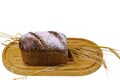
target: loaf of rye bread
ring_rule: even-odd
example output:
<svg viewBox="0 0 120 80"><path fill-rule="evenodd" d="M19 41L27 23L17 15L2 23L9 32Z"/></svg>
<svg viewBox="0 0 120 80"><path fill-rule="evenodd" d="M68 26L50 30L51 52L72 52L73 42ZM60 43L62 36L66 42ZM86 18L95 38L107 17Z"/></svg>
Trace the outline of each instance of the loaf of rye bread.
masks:
<svg viewBox="0 0 120 80"><path fill-rule="evenodd" d="M19 47L22 55L23 61L25 64L35 66L52 66L61 64L65 64L67 63L68 55L68 50L66 37L63 33L52 31L45 31L43 32L30 32L25 34L21 36L19 43Z"/></svg>

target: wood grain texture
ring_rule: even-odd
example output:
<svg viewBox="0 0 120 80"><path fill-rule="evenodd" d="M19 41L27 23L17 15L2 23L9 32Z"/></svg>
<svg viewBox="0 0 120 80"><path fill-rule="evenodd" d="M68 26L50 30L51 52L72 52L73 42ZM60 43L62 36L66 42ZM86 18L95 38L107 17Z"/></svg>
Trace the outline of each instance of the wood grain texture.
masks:
<svg viewBox="0 0 120 80"><path fill-rule="evenodd" d="M20 42L13 42L9 44L4 48L2 55L2 59L5 67L10 71L16 74L22 75L26 75L43 76L49 76L47 75L52 76L80 76L90 74L96 71L97 70L98 70L102 63L103 62L96 58L95 57L94 61L81 54L81 56L79 56L79 61L76 56L73 60L74 61L70 61L65 65L54 67L54 70L52 69L45 71L41 71L41 70L49 68L53 68L50 66L31 66L24 64L22 58L19 47L18 43ZM83 45L94 46L98 47L97 46L95 43L85 39L79 38L67 38L68 46L68 48L78 45L78 46ZM97 55L98 57L103 58L103 54L101 50L99 49L101 48L96 48L92 47L92 50L96 50L100 52L96 54L95 52L91 53L91 57L93 55ZM76 61L78 62L73 62ZM72 53L71 55L73 55Z"/></svg>

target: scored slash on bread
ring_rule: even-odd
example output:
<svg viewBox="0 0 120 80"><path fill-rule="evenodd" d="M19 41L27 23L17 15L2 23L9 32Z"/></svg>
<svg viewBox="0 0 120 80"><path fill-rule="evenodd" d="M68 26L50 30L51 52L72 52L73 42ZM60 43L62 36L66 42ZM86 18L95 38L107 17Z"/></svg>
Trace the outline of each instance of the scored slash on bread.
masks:
<svg viewBox="0 0 120 80"><path fill-rule="evenodd" d="M43 32L30 32L25 34L21 36L19 43L19 47L21 51L22 57L25 64L32 65L54 65L63 64L67 63L68 55L68 50L66 37L63 33L52 31L47 31Z"/></svg>

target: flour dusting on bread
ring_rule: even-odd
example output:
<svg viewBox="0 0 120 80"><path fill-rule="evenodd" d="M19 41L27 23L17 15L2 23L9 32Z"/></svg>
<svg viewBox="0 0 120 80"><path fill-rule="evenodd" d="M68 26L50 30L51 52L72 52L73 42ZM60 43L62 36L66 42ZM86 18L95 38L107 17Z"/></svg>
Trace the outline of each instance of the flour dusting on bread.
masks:
<svg viewBox="0 0 120 80"><path fill-rule="evenodd" d="M41 50L46 50L44 49L49 50L50 49L51 50L55 49L60 50L64 50L67 45L66 42L67 42L66 39L65 35L59 32L50 31L46 31L42 32L30 32L25 34L21 36L21 41L25 41L20 43L23 45L20 47L26 50L30 50L36 48L40 47L38 48Z"/></svg>

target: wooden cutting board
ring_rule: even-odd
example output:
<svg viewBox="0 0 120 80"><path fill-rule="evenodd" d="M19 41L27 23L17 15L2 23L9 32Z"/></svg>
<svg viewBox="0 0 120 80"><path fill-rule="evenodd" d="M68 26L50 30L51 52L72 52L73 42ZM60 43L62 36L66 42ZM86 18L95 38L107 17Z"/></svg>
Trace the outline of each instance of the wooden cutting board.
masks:
<svg viewBox="0 0 120 80"><path fill-rule="evenodd" d="M7 45L4 49L2 55L2 59L5 67L10 71L16 74L22 75L26 75L31 76L29 75L44 76L49 76L47 75L52 76L80 76L89 74L94 72L101 66L102 62L102 61L97 58L93 59L94 60L89 59L89 55L88 57L80 53L78 54L80 54L79 59L76 57L74 57L72 61L68 61L68 63L64 65L56 66L30 66L23 63L22 58L20 51L18 42L16 41L17 42L12 42ZM95 43L85 39L79 38L67 38L68 44L68 48L82 45L95 46L90 48L94 51L91 53L89 54L92 56L97 56L102 59L103 58L103 54L101 50L97 46ZM84 50L84 53L88 53L88 51ZM69 54L73 55L75 54L71 53ZM98 51L97 54L95 51ZM97 48L94 47L96 46Z"/></svg>

